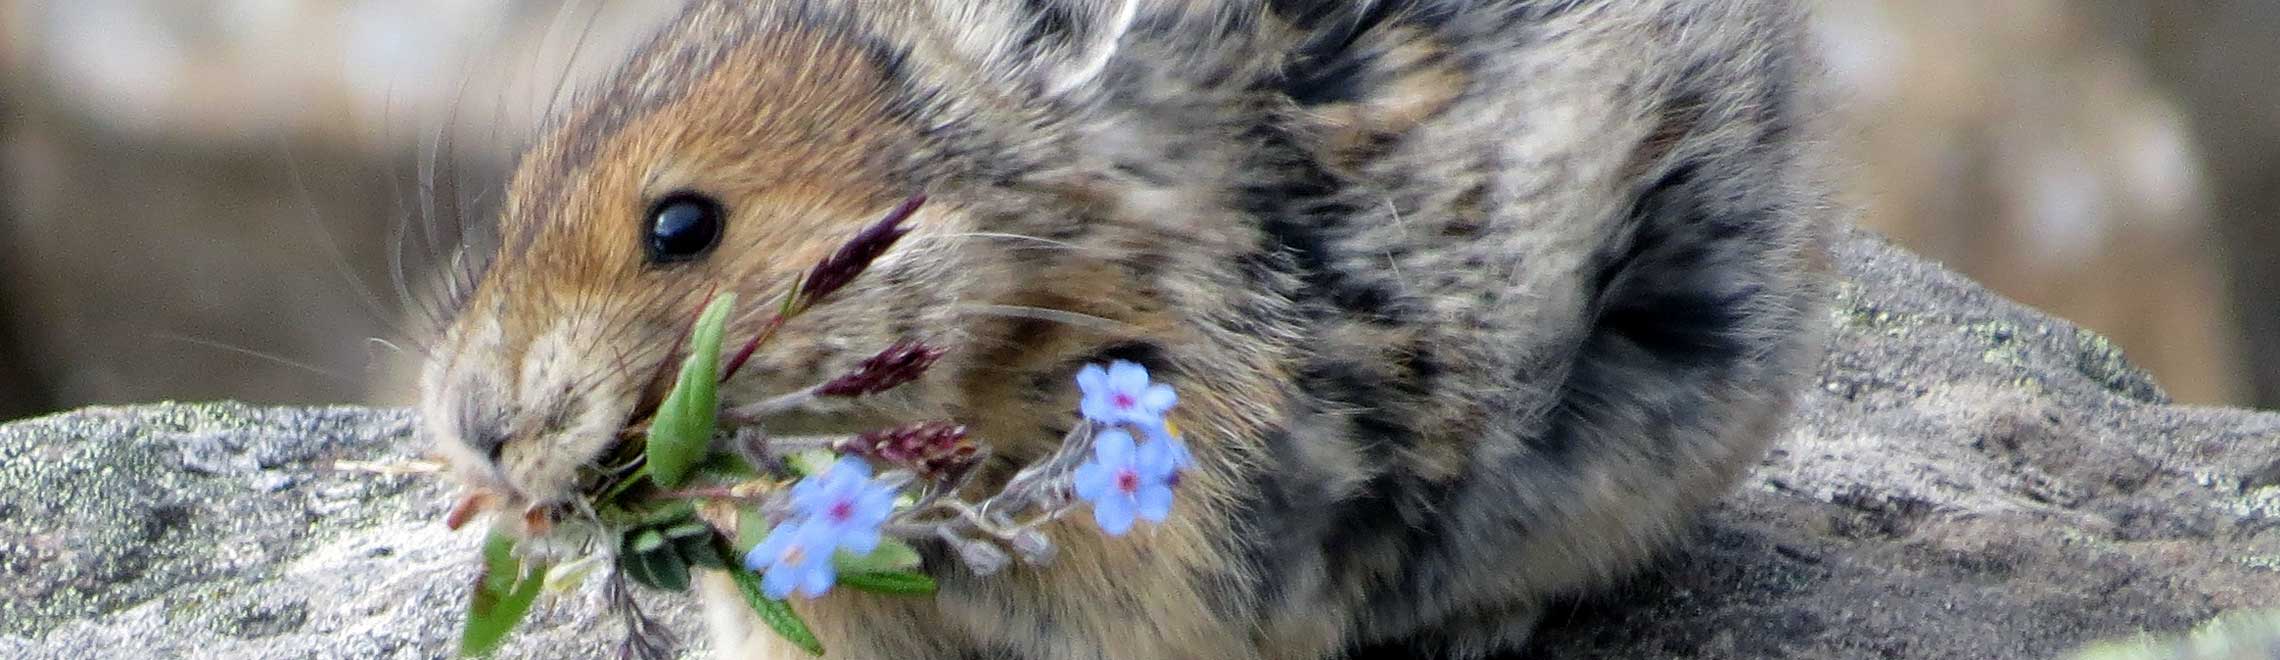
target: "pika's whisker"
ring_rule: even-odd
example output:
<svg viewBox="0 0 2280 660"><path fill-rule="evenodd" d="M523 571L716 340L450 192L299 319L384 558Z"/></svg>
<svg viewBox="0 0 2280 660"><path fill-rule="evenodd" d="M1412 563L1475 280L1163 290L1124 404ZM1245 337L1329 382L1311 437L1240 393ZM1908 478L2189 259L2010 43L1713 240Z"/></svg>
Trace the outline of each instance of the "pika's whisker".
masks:
<svg viewBox="0 0 2280 660"><path fill-rule="evenodd" d="M1103 317L1077 312L1042 307L998 304L968 303L951 307L954 313L1043 320L1081 327L1112 334L1126 334L1139 332L1143 329L1135 325Z"/></svg>
<svg viewBox="0 0 2280 660"><path fill-rule="evenodd" d="M354 384L360 382L346 376L335 370L325 368L272 353L216 341L167 332L153 332L150 336L157 339L179 342L238 354L346 383Z"/></svg>

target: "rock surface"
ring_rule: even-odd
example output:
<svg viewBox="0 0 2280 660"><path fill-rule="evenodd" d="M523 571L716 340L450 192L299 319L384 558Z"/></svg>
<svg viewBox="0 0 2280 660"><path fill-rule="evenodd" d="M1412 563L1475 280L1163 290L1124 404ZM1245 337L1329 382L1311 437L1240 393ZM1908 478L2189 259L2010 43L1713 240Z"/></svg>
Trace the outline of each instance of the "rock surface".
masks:
<svg viewBox="0 0 2280 660"><path fill-rule="evenodd" d="M428 475L405 474L413 419L403 411L350 408L259 408L227 403L89 409L0 427L0 657L448 658L474 569L479 532L453 534L441 526L452 490ZM589 657L603 655L615 638L578 616L591 588L534 622L514 656ZM679 615L673 625L696 636L695 620Z"/></svg>
<svg viewBox="0 0 2280 660"><path fill-rule="evenodd" d="M2185 629L2222 612L2280 604L2280 414L2170 406L2160 388L2100 338L2005 300L1863 233L1842 244L1834 348L1793 429L1746 484L1707 517L1693 542L1658 570L1604 595L1553 609L1535 655L1564 658L2052 658L2100 638ZM448 491L434 479L374 469L407 459L411 419L404 411L168 405L89 409L0 427L0 657L444 657L450 651L478 537L441 529ZM615 626L591 619L593 588L541 610L508 654L520 657L603 656L617 637ZM703 641L689 612L660 605L686 640Z"/></svg>

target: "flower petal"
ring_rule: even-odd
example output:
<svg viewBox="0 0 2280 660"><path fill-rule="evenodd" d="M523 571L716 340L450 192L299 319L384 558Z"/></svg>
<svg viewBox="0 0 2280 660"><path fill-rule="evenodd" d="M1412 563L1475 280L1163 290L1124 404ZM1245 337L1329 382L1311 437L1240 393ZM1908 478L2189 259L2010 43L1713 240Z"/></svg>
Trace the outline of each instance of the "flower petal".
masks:
<svg viewBox="0 0 2280 660"><path fill-rule="evenodd" d="M794 508L803 512L812 513L812 509L819 508L818 499L824 496L824 482L814 476L809 476L801 479L793 485L790 491L790 501Z"/></svg>
<svg viewBox="0 0 2280 660"><path fill-rule="evenodd" d="M798 533L798 528L789 521L779 523L767 533L766 537L745 556L743 562L748 570L759 571L772 564Z"/></svg>
<svg viewBox="0 0 2280 660"><path fill-rule="evenodd" d="M777 566L765 571L762 577L762 591L770 599L781 600L790 594L799 581L796 575L795 567L789 566Z"/></svg>
<svg viewBox="0 0 2280 660"><path fill-rule="evenodd" d="M1171 442L1160 439L1153 439L1138 446L1134 463L1138 474L1145 481L1160 481L1169 477L1176 469L1175 451Z"/></svg>
<svg viewBox="0 0 2280 660"><path fill-rule="evenodd" d="M1149 373L1144 366L1128 361L1119 360L1112 363L1108 371L1108 384L1113 391L1136 396L1149 386Z"/></svg>
<svg viewBox="0 0 2280 660"><path fill-rule="evenodd" d="M1139 517L1153 523L1160 523L1167 519L1171 510L1174 498L1173 490L1169 486L1158 484L1151 484L1142 487L1137 498L1137 512Z"/></svg>
<svg viewBox="0 0 2280 660"><path fill-rule="evenodd" d="M881 542L881 533L875 528L867 527L848 531L838 539L837 548L856 555L867 555L877 549Z"/></svg>
<svg viewBox="0 0 2280 660"><path fill-rule="evenodd" d="M1171 386L1164 384L1155 384L1148 387L1140 398L1141 405L1147 409L1159 413L1169 409L1177 403L1177 395Z"/></svg>
<svg viewBox="0 0 2280 660"><path fill-rule="evenodd" d="M1129 432L1114 427L1100 431L1095 437L1095 457L1106 467L1113 469L1130 464L1135 451L1135 441Z"/></svg>
<svg viewBox="0 0 2280 660"><path fill-rule="evenodd" d="M836 571L831 561L827 558L811 562L801 573L800 587L803 595L812 599L827 593L836 579Z"/></svg>
<svg viewBox="0 0 2280 660"><path fill-rule="evenodd" d="M1117 422L1119 414L1106 393L1087 393L1080 401L1080 412L1085 419L1102 424L1109 424Z"/></svg>
<svg viewBox="0 0 2280 660"><path fill-rule="evenodd" d="M1111 471L1098 461L1088 461L1078 466L1074 471L1072 476L1074 492L1081 498L1087 500L1096 500L1109 492L1112 486Z"/></svg>
<svg viewBox="0 0 2280 660"><path fill-rule="evenodd" d="M870 465L860 458L853 456L841 456L828 471L839 479L857 484L868 481L872 475Z"/></svg>
<svg viewBox="0 0 2280 660"><path fill-rule="evenodd" d="M1104 532L1112 536L1122 536L1130 530L1134 522L1134 503L1132 498L1119 494L1113 494L1093 502L1093 509L1096 521Z"/></svg>
<svg viewBox="0 0 2280 660"><path fill-rule="evenodd" d="M890 487L874 485L866 489L857 500L853 520L865 526L876 526L892 515L896 491Z"/></svg>
<svg viewBox="0 0 2280 660"><path fill-rule="evenodd" d="M1105 392L1108 388L1109 375L1106 369L1094 364L1088 364L1081 368L1077 375L1077 382L1081 392L1089 394Z"/></svg>

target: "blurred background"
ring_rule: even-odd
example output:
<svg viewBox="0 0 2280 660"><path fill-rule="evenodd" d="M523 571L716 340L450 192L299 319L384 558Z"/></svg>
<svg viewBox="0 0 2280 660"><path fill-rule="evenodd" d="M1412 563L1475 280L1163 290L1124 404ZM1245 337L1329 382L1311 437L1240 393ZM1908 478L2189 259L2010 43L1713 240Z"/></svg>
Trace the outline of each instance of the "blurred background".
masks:
<svg viewBox="0 0 2280 660"><path fill-rule="evenodd" d="M0 0L0 419L95 403L232 398L268 403L408 401L406 373L427 323L416 299L462 225L495 209L502 170L545 112L599 73L680 2L672 0ZM2013 297L2106 333L2184 402L2280 407L2280 241L2280 3L2261 0L1819 0L1818 37L1842 93L1836 113L1847 198L1866 224Z"/></svg>

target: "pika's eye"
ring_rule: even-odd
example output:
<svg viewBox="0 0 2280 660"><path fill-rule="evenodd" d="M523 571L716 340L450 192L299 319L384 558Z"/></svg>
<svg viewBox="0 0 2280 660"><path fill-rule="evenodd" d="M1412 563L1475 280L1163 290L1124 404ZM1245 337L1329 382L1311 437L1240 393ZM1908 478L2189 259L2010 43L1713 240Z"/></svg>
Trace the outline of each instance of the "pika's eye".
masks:
<svg viewBox="0 0 2280 660"><path fill-rule="evenodd" d="M721 207L716 201L703 195L683 192L670 195L657 202L650 211L645 240L648 259L653 265L687 261L704 256L717 245L723 229L723 215Z"/></svg>

